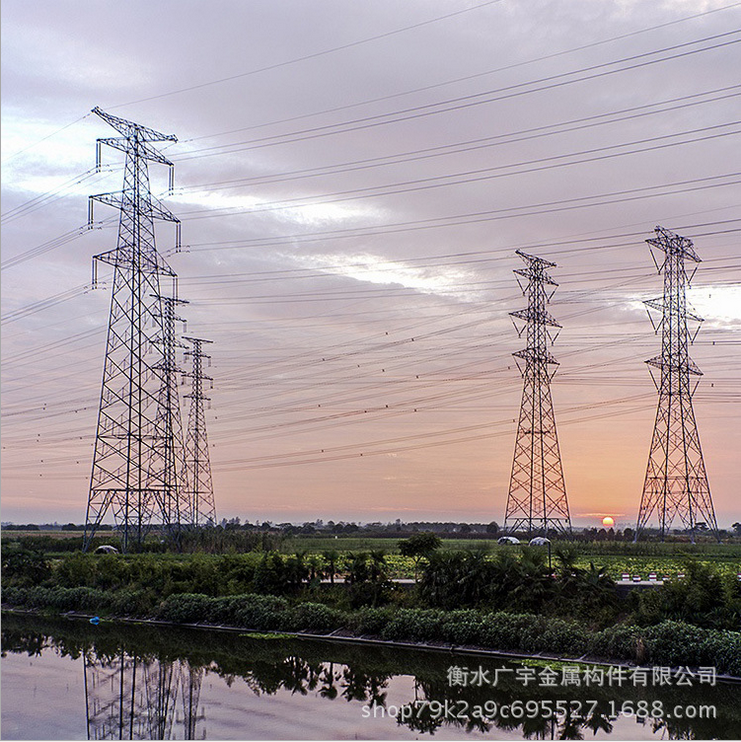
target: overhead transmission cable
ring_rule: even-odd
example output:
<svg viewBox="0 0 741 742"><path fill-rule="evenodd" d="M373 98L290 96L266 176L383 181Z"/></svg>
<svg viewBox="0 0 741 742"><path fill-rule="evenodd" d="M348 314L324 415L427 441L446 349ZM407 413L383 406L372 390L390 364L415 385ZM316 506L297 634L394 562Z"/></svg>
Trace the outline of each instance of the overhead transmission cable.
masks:
<svg viewBox="0 0 741 742"><path fill-rule="evenodd" d="M638 154L735 135L740 131L721 132L717 130L738 125L741 121L735 120L727 122L704 126L699 128L582 150L472 170L451 173L392 184L386 184L357 189L350 192L364 192L404 184L417 184L456 178L464 178L450 183L441 183L442 186L474 182L488 178L474 178L464 177L493 172L492 178L513 176L610 159L627 155ZM301 179L335 175L366 169L365 167L351 167L344 169L336 169L306 174L279 176L265 179L253 185L269 185ZM192 187L181 188L180 193L186 193L192 190L237 190L233 184L221 189L214 185L200 188ZM666 141L693 134L703 134L707 132L715 132L706 136L698 136L684 141L668 142ZM497 146L519 142L531 137L523 137L491 144L486 146ZM614 152L600 156L584 157L621 149L628 147L634 148L621 152ZM499 173L514 168L523 168L515 172ZM583 158L568 162L557 161L578 157ZM525 167L529 165L538 165L551 162L543 167ZM395 165L399 162L383 163L383 165ZM311 196L294 199L315 198ZM641 147L636 145L653 145ZM741 95L740 91L735 95Z"/></svg>
<svg viewBox="0 0 741 742"><path fill-rule="evenodd" d="M559 57L668 27L714 13L731 9L741 6L741 2L735 2L728 5L652 26L548 54L513 63L489 70L409 90L318 111L270 121L211 134L202 135L180 140L181 143L185 143L237 133L324 115L424 92L434 89L460 83L539 62L546 61Z"/></svg>
<svg viewBox="0 0 741 742"><path fill-rule="evenodd" d="M458 16L488 6L496 4L503 0L487 0L487 1L423 21L330 48L244 72L170 91L146 97L116 105L110 105L106 108L114 109L159 99L187 92L281 68L334 53L396 35Z"/></svg>
<svg viewBox="0 0 741 742"><path fill-rule="evenodd" d="M729 31L648 52L541 78L535 80L435 102L333 124L328 124L287 133L198 149L173 159L177 162L221 154L231 154L242 149L254 149L360 130L468 108L574 84L599 79L603 77L726 47L738 43L741 39L726 39L741 32L741 28ZM598 72L567 80L563 78L663 53L714 40L718 42L698 49L687 50L656 59L639 62L615 69ZM541 86L522 90L533 85Z"/></svg>

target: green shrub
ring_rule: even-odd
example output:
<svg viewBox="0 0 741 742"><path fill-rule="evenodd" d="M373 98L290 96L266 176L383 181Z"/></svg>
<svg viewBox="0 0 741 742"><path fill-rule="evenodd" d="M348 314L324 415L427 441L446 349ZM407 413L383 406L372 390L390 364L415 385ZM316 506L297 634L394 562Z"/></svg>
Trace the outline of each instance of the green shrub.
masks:
<svg viewBox="0 0 741 742"><path fill-rule="evenodd" d="M178 595L172 595L166 599L160 609L159 616L162 619L179 623L195 623L204 621L208 615L212 600L209 596L202 594L180 594Z"/></svg>
<svg viewBox="0 0 741 742"><path fill-rule="evenodd" d="M102 591L84 587L70 588L37 586L26 588L6 588L3 592L3 601L9 605L21 606L36 609L51 609L62 612L75 611L99 611L108 609L111 603L111 595Z"/></svg>
<svg viewBox="0 0 741 742"><path fill-rule="evenodd" d="M444 616L441 626L441 638L445 641L458 645L480 643L483 615L478 611L470 610L463 610L451 611Z"/></svg>
<svg viewBox="0 0 741 742"><path fill-rule="evenodd" d="M283 598L273 596L253 595L245 595L238 598L238 603L235 609L235 616L239 626L259 630L282 630L284 623L284 615L289 605L288 601Z"/></svg>
<svg viewBox="0 0 741 742"><path fill-rule="evenodd" d="M568 656L580 656L588 650L589 644L589 632L585 627L574 621L553 619L548 619L545 626L535 626L535 635L532 643L541 651L556 653L562 653Z"/></svg>
<svg viewBox="0 0 741 742"><path fill-rule="evenodd" d="M391 619L381 631L381 636L386 639L394 639L410 641L432 641L439 640L443 637L442 625L445 612L433 609L397 609Z"/></svg>
<svg viewBox="0 0 741 742"><path fill-rule="evenodd" d="M589 648L590 653L598 656L642 662L645 658L643 651L639 649L639 640L641 632L637 626L616 626L594 633L591 638Z"/></svg>
<svg viewBox="0 0 741 742"><path fill-rule="evenodd" d="M741 671L741 634L729 631L706 629L679 622L667 621L645 629L645 638L647 650L647 660L654 665L716 666L719 671L737 674Z"/></svg>
<svg viewBox="0 0 741 742"><path fill-rule="evenodd" d="M652 590L641 591L635 599L636 605L636 621L642 625L651 625L666 621L679 621L709 628L737 630L741 625L741 583L732 575L723 575L715 567L695 561L689 561L686 566L686 577L681 580L674 580Z"/></svg>
<svg viewBox="0 0 741 742"><path fill-rule="evenodd" d="M21 587L3 585L2 590L2 605L19 606L25 605L25 599L26 589Z"/></svg>
<svg viewBox="0 0 741 742"><path fill-rule="evenodd" d="M22 548L3 547L2 572L3 580L13 585L24 586L31 586L38 585L47 580L52 574L51 565L41 552Z"/></svg>
<svg viewBox="0 0 741 742"><path fill-rule="evenodd" d="M349 615L348 627L357 635L366 635L379 636L384 628L391 620L394 614L393 610L386 608L373 608L365 607L351 613Z"/></svg>
<svg viewBox="0 0 741 742"><path fill-rule="evenodd" d="M28 608L95 613L104 612L142 617L153 615L177 623L222 624L260 631L302 631L327 633L343 627L356 635L372 634L388 640L434 642L477 645L496 650L529 653L548 652L576 658L588 652L602 658L665 666L715 666L719 672L741 676L741 632L703 628L685 622L667 621L651 626L618 626L594 632L578 622L543 616L502 612L484 613L472 609L462 610L368 608L346 612L319 603L291 602L282 597L252 594L217 597L191 593L172 594L160 602L160 596L152 589L131 589L112 592L89 587L8 586L2 590L3 604Z"/></svg>
<svg viewBox="0 0 741 742"><path fill-rule="evenodd" d="M155 595L152 591L128 588L118 590L112 593L110 604L110 610L114 615L129 616L136 616L141 617L150 615L154 610L157 600Z"/></svg>
<svg viewBox="0 0 741 742"><path fill-rule="evenodd" d="M329 632L340 628L344 625L345 613L324 605L315 603L299 603L286 613L286 622L283 630L302 631Z"/></svg>

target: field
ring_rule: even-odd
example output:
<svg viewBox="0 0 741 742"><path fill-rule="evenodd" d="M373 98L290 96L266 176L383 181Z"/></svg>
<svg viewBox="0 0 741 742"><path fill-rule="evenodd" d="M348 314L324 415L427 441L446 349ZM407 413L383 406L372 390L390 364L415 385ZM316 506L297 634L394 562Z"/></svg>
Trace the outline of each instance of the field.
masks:
<svg viewBox="0 0 741 742"><path fill-rule="evenodd" d="M684 542L643 542L637 543L617 541L585 542L556 541L552 545L552 560L555 568L559 564L557 553L561 548L576 551L576 566L587 568L592 562L598 567L606 567L611 577L619 580L624 573L646 579L652 571L660 579L664 576L674 577L685 571L688 560L695 560L713 565L724 573L741 574L741 543L722 543L706 542L695 544ZM406 579L414 577L414 560L399 554L397 537L329 536L308 536L287 537L280 541L279 550L285 554L299 553L321 565L325 564L324 554L333 551L339 554L337 562L340 572L348 554L383 550L391 578ZM519 550L519 546L498 545L495 539L454 539L443 539L442 549L481 551L492 557L500 551ZM4 531L3 541L31 537L27 543L36 537L58 540L82 536L78 531L46 531L32 532ZM46 549L50 556L55 555L56 549L52 546ZM259 553L254 553L253 558L259 559Z"/></svg>
<svg viewBox="0 0 741 742"><path fill-rule="evenodd" d="M741 544L640 543L620 542L598 542L586 543L554 542L552 546L552 557L554 566L558 564L557 551L562 548L577 550L576 566L587 567L592 563L599 567L605 566L613 579L620 579L623 573L640 576L645 579L654 571L660 580L664 575L674 577L685 571L688 560L695 560L712 564L724 573L741 574ZM410 578L414 576L414 563L411 558L401 556L398 552L398 540L393 538L333 537L309 537L294 537L283 542L281 549L284 553L304 552L307 556L318 555L333 550L343 554L350 552L384 551L394 578ZM519 547L498 545L495 540L477 539L443 539L442 549L482 551L489 555Z"/></svg>

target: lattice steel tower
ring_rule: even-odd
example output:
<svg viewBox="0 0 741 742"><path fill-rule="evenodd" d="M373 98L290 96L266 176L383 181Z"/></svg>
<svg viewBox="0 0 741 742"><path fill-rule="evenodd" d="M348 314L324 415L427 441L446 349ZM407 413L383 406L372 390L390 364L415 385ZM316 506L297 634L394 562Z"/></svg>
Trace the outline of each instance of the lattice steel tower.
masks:
<svg viewBox="0 0 741 742"><path fill-rule="evenodd" d="M87 736L89 740L141 740L196 739L203 736L202 723L206 719L200 702L203 668L180 659L170 660L163 658L142 657L120 648L118 656L103 658L90 648L83 653L83 674L87 723Z"/></svg>
<svg viewBox="0 0 741 742"><path fill-rule="evenodd" d="M528 308L510 313L512 317L525 323L522 327L515 326L521 337L526 328L527 348L513 353L523 378L523 390L504 525L505 531L547 534L551 531L572 532L551 394L550 383L558 363L548 350L548 345L556 339L552 332L560 330L561 326L545 308L558 285L547 273L548 268L556 267L555 263L519 251L515 252L525 261L525 268L514 270L523 293L528 299Z"/></svg>
<svg viewBox="0 0 741 742"><path fill-rule="evenodd" d="M190 507L190 522L194 525L215 525L216 516L206 427L204 402L210 399L203 393L203 381L212 381L212 377L203 374L203 359L210 360L210 356L202 352L202 345L213 341L191 337L185 337L192 344L192 348L184 354L192 358L192 372L183 375L191 378L191 391L183 397L191 400L189 413L185 447L186 477Z"/></svg>
<svg viewBox="0 0 741 742"><path fill-rule="evenodd" d="M164 461L163 480L166 492L171 493L164 499L165 515L163 522L169 525L170 531L177 531L183 526L192 524L186 482L186 467L184 457L184 445L178 385L182 370L177 366L176 349L187 347L177 338L176 323L186 321L174 313L176 305L188 304L185 300L167 296L158 296L161 303L161 314L156 316L162 321L162 336L155 341L161 346L163 356L162 362L155 367L161 373L162 383L160 390L158 414L158 425L164 434L159 443L160 453Z"/></svg>
<svg viewBox="0 0 741 742"><path fill-rule="evenodd" d="M653 515L657 516L660 536L663 540L676 517L693 536L701 523L718 538L718 529L692 404L692 397L702 372L690 358L688 348L699 328L690 336L688 319L701 324L702 319L689 310L686 295L691 278L685 269L685 260L700 262L691 241L661 227L656 227L656 237L646 240L650 246L663 252L660 263L651 252L658 270L664 277L663 297L645 301L655 332L661 334L661 354L646 361L657 389L659 400L636 529L636 540L647 527ZM654 322L650 309L662 313L658 323Z"/></svg>
<svg viewBox="0 0 741 742"><path fill-rule="evenodd" d="M99 164L101 144L105 144L125 153L123 191L90 196L89 223L93 223L93 205L95 201L113 206L120 211L117 248L94 257L94 283L97 276L97 262L113 265L113 278L105 360L85 529L84 548L88 548L90 541L107 513L111 511L121 533L123 550L128 550L133 542L141 542L154 519L161 519L164 526L168 527L177 496L172 475L172 436L168 428L171 412L163 408L162 390L168 388L165 314L160 289L160 277L170 278L174 284L176 275L156 249L154 223L156 219L176 223L179 244L179 220L150 193L148 161L168 166L172 175L172 163L152 146L151 142L176 142L177 138L109 114L96 107L93 111L120 133L120 137L100 139L97 143L97 159Z"/></svg>

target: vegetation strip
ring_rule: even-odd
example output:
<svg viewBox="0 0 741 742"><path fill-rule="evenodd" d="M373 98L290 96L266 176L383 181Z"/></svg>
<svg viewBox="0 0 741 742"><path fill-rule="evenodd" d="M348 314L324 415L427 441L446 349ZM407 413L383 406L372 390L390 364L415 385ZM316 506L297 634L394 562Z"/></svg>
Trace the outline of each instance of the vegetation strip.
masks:
<svg viewBox="0 0 741 742"><path fill-rule="evenodd" d="M533 615L473 610L451 610L408 608L363 608L345 611L310 602L291 602L285 598L253 594L219 597L196 594L174 594L159 603L155 611L148 616L120 610L122 606L115 593L87 588L10 587L3 590L3 601L11 606L51 610L57 612L82 611L114 616L127 613L134 618L152 618L182 625L193 624L236 627L243 631L301 633L306 636L315 633L325 637L339 629L356 638L376 637L383 640L419 644L434 642L528 655L575 653L621 662L669 666L713 666L723 675L741 676L741 633L727 630L707 629L676 621L666 621L646 627L625 624L592 632L579 622Z"/></svg>
<svg viewBox="0 0 741 742"><path fill-rule="evenodd" d="M58 558L14 543L3 549L3 600L6 605L64 613L69 611L186 624L200 624L268 634L273 632L403 642L419 645L470 647L528 657L548 655L604 658L616 663L678 667L715 667L718 673L741 677L741 581L733 574L701 561L687 560L684 565L685 577L638 591L620 590L602 565L579 566L577 550L564 546L557 548L552 561L544 549L529 547L501 550L491 556L479 551L444 551L433 534L420 534L398 544L403 557L414 561L419 583L403 587L393 583L386 555L381 551L354 553L327 552L319 562L299 553L287 557L275 551L219 554L66 554Z"/></svg>
<svg viewBox="0 0 741 742"><path fill-rule="evenodd" d="M169 620L125 617L121 616L108 619L108 623L136 624L163 627L174 627L205 631L215 631L236 634L240 637L252 639L303 639L315 641L325 641L359 645L375 645L387 647L470 655L508 659L547 665L560 664L574 665L636 667L635 663L623 663L583 655L578 658L543 653L535 654L492 649L467 645L402 641L363 636L348 636L337 633L343 630L338 629L328 634L320 634L301 631L291 632L275 631L266 633L243 627L200 623L177 623ZM3 606L3 612L19 615L44 616L40 610ZM56 615L65 619L89 621L95 616L71 611ZM718 673L716 679L723 682L741 683L741 676Z"/></svg>

